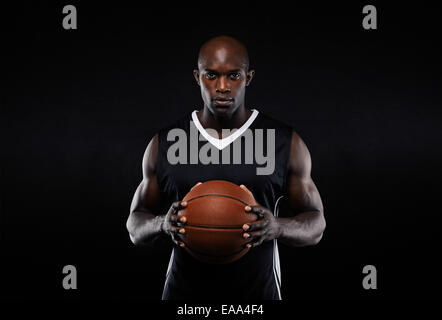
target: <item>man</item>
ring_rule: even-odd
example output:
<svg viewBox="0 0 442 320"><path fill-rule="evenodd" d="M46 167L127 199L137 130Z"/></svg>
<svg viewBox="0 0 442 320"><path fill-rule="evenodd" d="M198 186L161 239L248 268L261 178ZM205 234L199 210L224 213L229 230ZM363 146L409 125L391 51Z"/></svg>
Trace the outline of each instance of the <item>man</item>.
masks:
<svg viewBox="0 0 442 320"><path fill-rule="evenodd" d="M325 228L322 202L317 189L310 176L311 162L309 151L299 136L288 126L245 106L245 89L253 80L254 70L249 70L249 58L245 46L235 39L225 36L211 38L201 47L198 59L198 69L194 70L194 76L200 88L204 106L201 111L195 111L156 134L147 147L143 160L143 180L135 192L127 225L131 240L135 245L148 244L152 245L167 237L173 241L174 245L166 276L163 299L238 299L281 300L279 259L276 239L292 247L313 245L319 243ZM251 251L233 263L220 265L203 263L190 256L183 248L185 244L185 217L180 216L179 211L188 204L180 201L195 184L208 180L227 180L240 185L245 190L252 193L259 205L243 208L247 213L256 214L259 219L243 226L243 235ZM273 169L264 174L258 174L257 170L262 163L256 159L249 163L229 161L207 163L198 159L197 163L186 161L191 155L187 154L182 162L171 161L171 147L175 142L170 132L174 129L179 129L190 135L192 130L197 130L201 136L198 142L198 150L193 155L201 153L204 144L210 144L211 156L223 150L247 131L255 132L255 143L265 130L267 138L262 148L267 148L267 157L272 150ZM245 159L253 146L240 145ZM280 209L280 199L285 199L287 205L284 210ZM226 136L226 129L239 129Z"/></svg>

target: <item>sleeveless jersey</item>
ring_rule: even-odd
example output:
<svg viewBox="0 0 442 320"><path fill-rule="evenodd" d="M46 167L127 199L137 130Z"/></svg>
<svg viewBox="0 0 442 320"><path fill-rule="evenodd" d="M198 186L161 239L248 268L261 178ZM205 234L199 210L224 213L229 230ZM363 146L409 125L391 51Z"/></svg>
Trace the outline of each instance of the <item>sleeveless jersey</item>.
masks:
<svg viewBox="0 0 442 320"><path fill-rule="evenodd" d="M156 174L161 194L162 212L167 212L172 202L181 200L196 183L211 180L227 180L238 185L243 184L252 192L257 202L268 208L277 216L278 201L286 194L286 184L287 166L290 150L292 127L252 109L252 114L243 126L226 138L217 139L209 135L200 123L196 115L196 110L158 132L158 154ZM281 300L280 284L281 278L277 243L276 239L252 248L238 260L228 264L211 264L200 262L182 248L174 244L169 263L162 298L166 300L197 299L201 300L212 299ZM180 135L185 134L186 138L184 142L188 149L177 158L176 144ZM204 153L202 148L210 148L211 162L199 157L200 152ZM264 165L262 155L266 155L266 151L269 160ZM229 154L222 156L222 152L227 152L228 147ZM252 139L247 140L252 132ZM259 148L259 142L264 146ZM249 154L248 160L245 153Z"/></svg>

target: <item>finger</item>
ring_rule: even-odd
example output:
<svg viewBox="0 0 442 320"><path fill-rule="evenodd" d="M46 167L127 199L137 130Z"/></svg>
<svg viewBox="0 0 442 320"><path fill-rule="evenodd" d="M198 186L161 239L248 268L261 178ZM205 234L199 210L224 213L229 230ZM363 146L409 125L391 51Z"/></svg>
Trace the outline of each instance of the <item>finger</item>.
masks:
<svg viewBox="0 0 442 320"><path fill-rule="evenodd" d="M257 239L251 240L246 242L245 247L250 248L256 247L260 245L264 242L265 238L266 237L262 237Z"/></svg>
<svg viewBox="0 0 442 320"><path fill-rule="evenodd" d="M258 215L259 218L262 218L269 214L269 213L272 214L267 208L260 206L245 206L245 211L248 213L253 213L257 215Z"/></svg>
<svg viewBox="0 0 442 320"><path fill-rule="evenodd" d="M177 201L173 203L171 207L172 208L172 212L176 213L181 210L185 208L187 206L187 202L185 201Z"/></svg>
<svg viewBox="0 0 442 320"><path fill-rule="evenodd" d="M176 223L177 222L179 217L178 216L178 215L171 213L173 214L170 214L169 218L169 222L174 223Z"/></svg>
<svg viewBox="0 0 442 320"><path fill-rule="evenodd" d="M172 233L172 238L173 242L180 246L183 246L180 244L184 243L185 239L184 235L177 233L179 234L176 234Z"/></svg>
<svg viewBox="0 0 442 320"><path fill-rule="evenodd" d="M250 248L254 247L255 242L249 242L245 244L245 247L250 249Z"/></svg>
<svg viewBox="0 0 442 320"><path fill-rule="evenodd" d="M177 235L173 235L173 239L176 241L180 242L184 242L186 240L185 236L180 234L175 234Z"/></svg>
<svg viewBox="0 0 442 320"><path fill-rule="evenodd" d="M255 202L250 204L252 205L258 205L256 204L260 205L259 204L254 197L253 193L248 189L245 185L241 184L240 187L241 188L247 192L253 197L254 201Z"/></svg>
<svg viewBox="0 0 442 320"><path fill-rule="evenodd" d="M252 207L248 205L244 207L244 209L246 213L247 214L255 216L253 217L255 220L259 220L260 218L260 217L252 212Z"/></svg>
<svg viewBox="0 0 442 320"><path fill-rule="evenodd" d="M176 244L176 245L181 247L185 247L185 243L180 241L178 241L174 239L171 240Z"/></svg>
<svg viewBox="0 0 442 320"><path fill-rule="evenodd" d="M256 239L260 238L265 234L265 230L257 230L259 231L247 232L243 232L243 238L250 240L247 242L256 241Z"/></svg>
<svg viewBox="0 0 442 320"><path fill-rule="evenodd" d="M266 228L270 221L269 219L263 219L259 220L255 221L257 222L252 222L244 224L242 228L243 228L244 231L248 231L248 232L262 229Z"/></svg>
<svg viewBox="0 0 442 320"><path fill-rule="evenodd" d="M186 201L183 201L180 203L180 207L178 211L177 210L177 215L183 215L183 212L181 210L185 209L187 207L187 203Z"/></svg>
<svg viewBox="0 0 442 320"><path fill-rule="evenodd" d="M187 221L186 217L175 215L170 215L169 223L171 227L183 227L186 225L186 221Z"/></svg>
<svg viewBox="0 0 442 320"><path fill-rule="evenodd" d="M251 195L253 196L252 192L248 189L245 185L241 184L240 187L241 188L247 192Z"/></svg>
<svg viewBox="0 0 442 320"><path fill-rule="evenodd" d="M255 242L250 243L251 246L249 247L252 248L256 247L260 245L264 242L264 238L261 238L261 239Z"/></svg>
<svg viewBox="0 0 442 320"><path fill-rule="evenodd" d="M182 236L186 234L185 228L180 227L176 227L172 225L171 228L171 233L178 236Z"/></svg>
<svg viewBox="0 0 442 320"><path fill-rule="evenodd" d="M173 225L177 225L181 226L185 224L187 222L187 218L185 216L181 216L176 214L171 214L169 218L169 220Z"/></svg>

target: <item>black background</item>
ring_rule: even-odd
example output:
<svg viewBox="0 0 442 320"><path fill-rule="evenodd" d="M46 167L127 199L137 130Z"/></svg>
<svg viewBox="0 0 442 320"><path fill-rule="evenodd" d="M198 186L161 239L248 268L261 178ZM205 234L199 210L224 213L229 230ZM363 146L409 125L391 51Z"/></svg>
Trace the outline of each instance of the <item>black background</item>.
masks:
<svg viewBox="0 0 442 320"><path fill-rule="evenodd" d="M130 241L125 226L133 193L141 180L141 161L146 146L156 131L174 119L202 105L200 93L192 74L200 45L213 35L226 34L236 37L246 44L256 76L247 92L246 104L294 126L309 147L313 163L312 175L324 202L327 228L320 245L307 248L290 248L280 245L283 299L287 301L303 298L434 298L440 281L440 271L438 182L441 177L440 86L440 75L435 70L437 36L433 29L432 9L401 5L388 7L374 3L378 11L378 30L367 31L362 28L362 8L364 4L261 5L253 2L241 6L228 2L215 4L195 3L190 7L167 4L163 7L150 5L73 2L59 4L40 2L1 9L7 25L2 28L2 60L6 70L1 98L2 156L1 187L1 298L94 299L98 298L160 300L171 248L152 250L135 248ZM362 287L362 267L369 264L376 266L378 273L378 290L365 291ZM77 266L79 290L64 291L62 268L68 264ZM77 5L78 30L64 30L62 9L65 4Z"/></svg>

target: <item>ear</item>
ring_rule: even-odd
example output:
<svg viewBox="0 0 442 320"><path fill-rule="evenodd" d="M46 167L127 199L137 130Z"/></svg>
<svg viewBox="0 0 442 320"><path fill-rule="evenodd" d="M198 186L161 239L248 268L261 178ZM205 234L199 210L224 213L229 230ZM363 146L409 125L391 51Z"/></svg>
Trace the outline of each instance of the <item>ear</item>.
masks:
<svg viewBox="0 0 442 320"><path fill-rule="evenodd" d="M250 70L247 72L246 81L246 86L250 86L249 85L253 78L255 73L255 70Z"/></svg>
<svg viewBox="0 0 442 320"><path fill-rule="evenodd" d="M193 72L194 77L198 85L199 87L200 85L199 75L199 71L198 69L194 69Z"/></svg>

